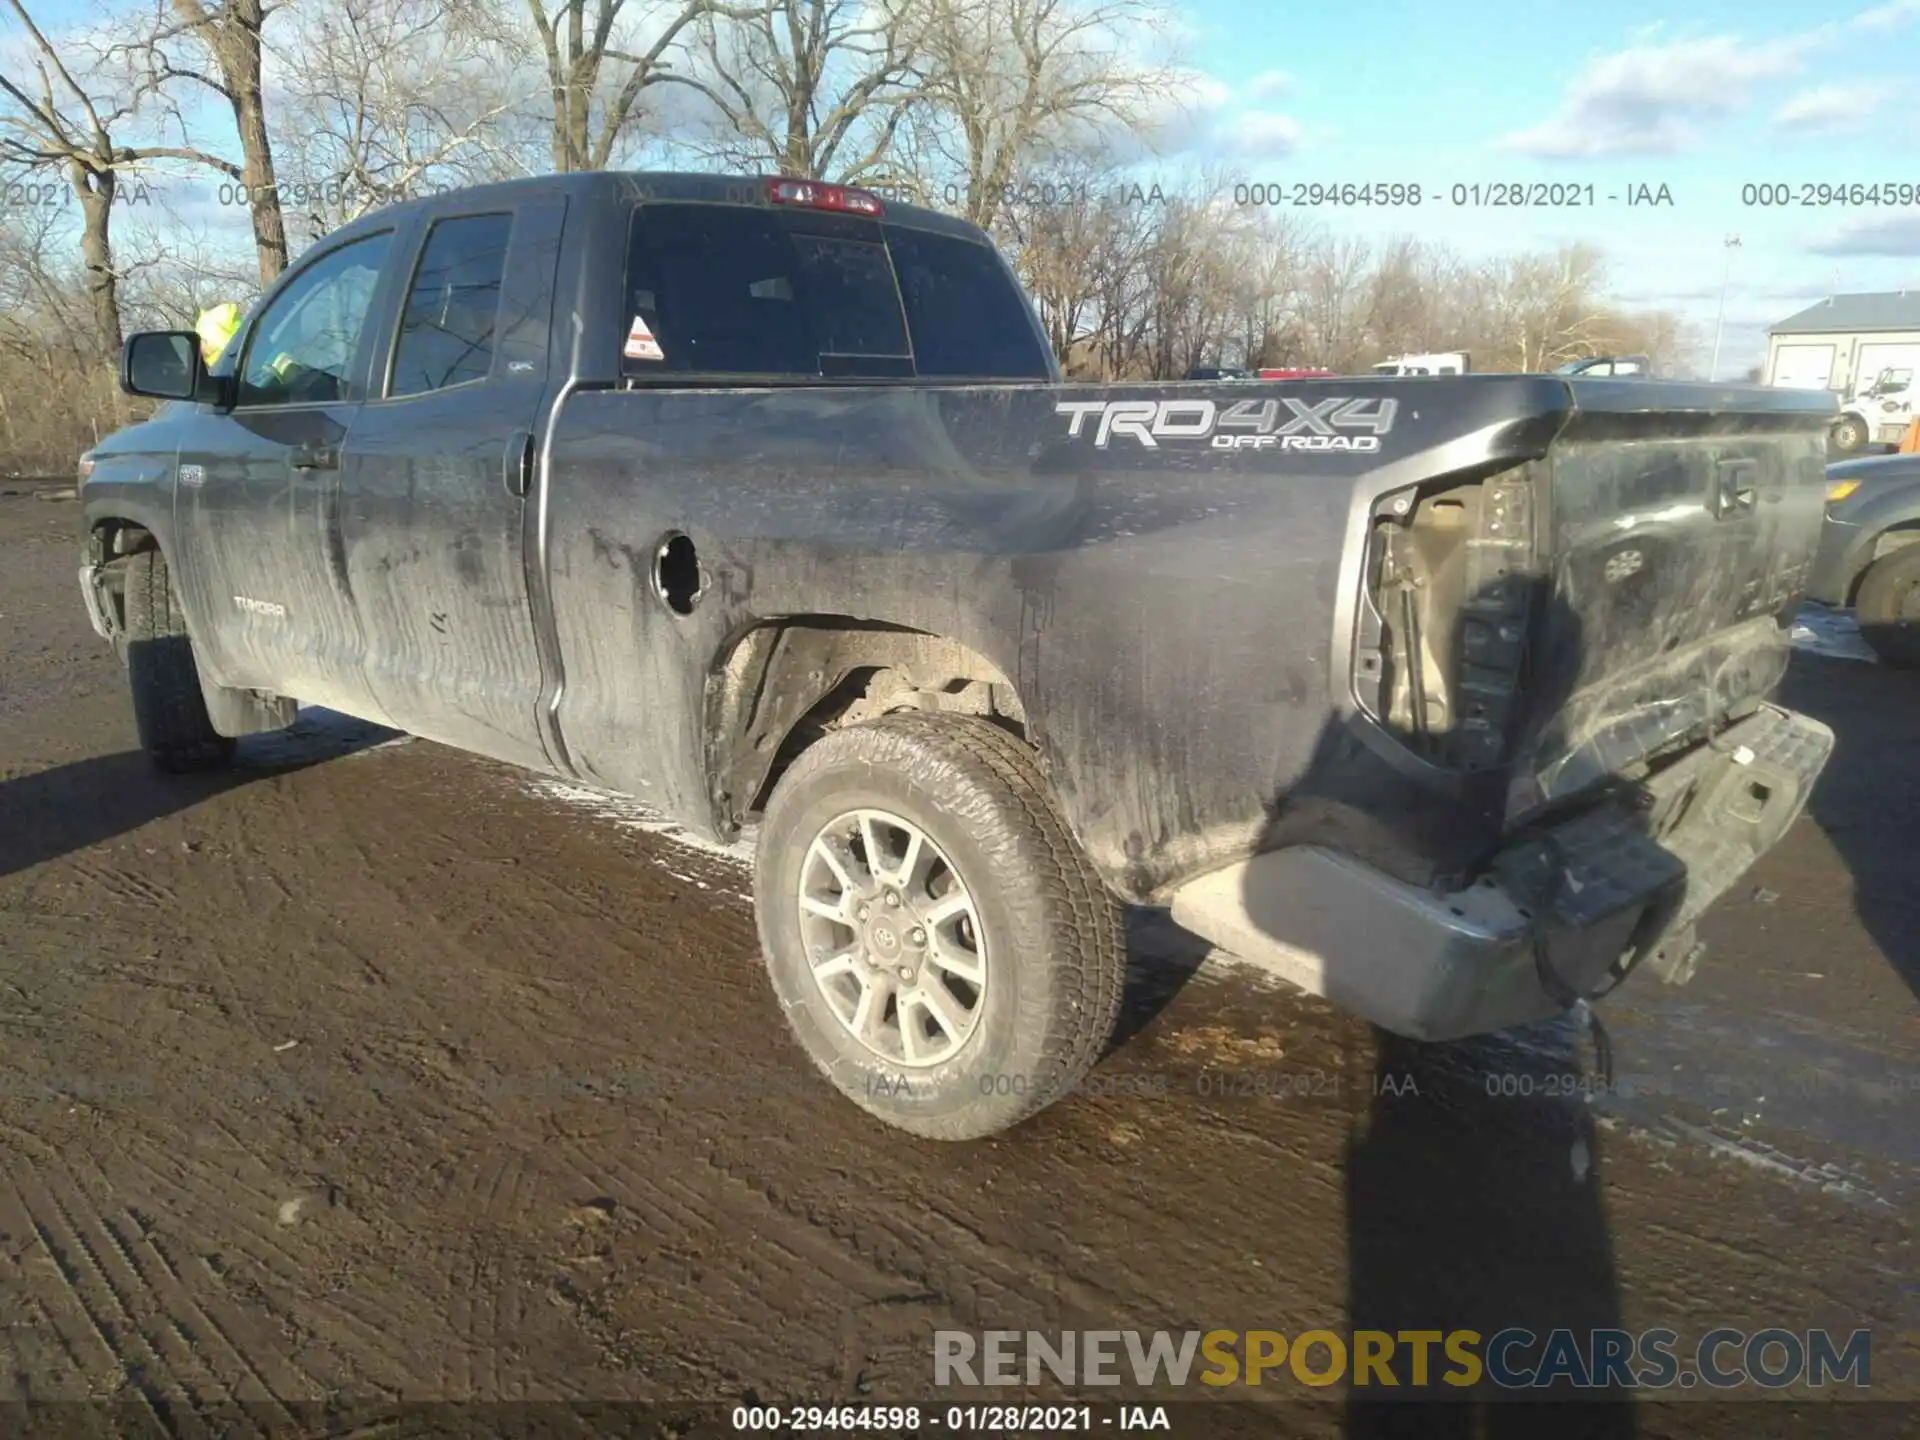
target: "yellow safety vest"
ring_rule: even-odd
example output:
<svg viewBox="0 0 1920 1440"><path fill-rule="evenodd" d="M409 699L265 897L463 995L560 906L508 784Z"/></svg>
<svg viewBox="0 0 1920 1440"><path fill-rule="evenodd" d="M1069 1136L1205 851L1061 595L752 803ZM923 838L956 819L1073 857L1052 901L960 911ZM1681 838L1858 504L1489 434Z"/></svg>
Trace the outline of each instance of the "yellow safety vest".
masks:
<svg viewBox="0 0 1920 1440"><path fill-rule="evenodd" d="M225 302L203 311L196 322L195 329L200 338L204 362L209 366L214 364L239 329L243 318L241 308L235 302Z"/></svg>

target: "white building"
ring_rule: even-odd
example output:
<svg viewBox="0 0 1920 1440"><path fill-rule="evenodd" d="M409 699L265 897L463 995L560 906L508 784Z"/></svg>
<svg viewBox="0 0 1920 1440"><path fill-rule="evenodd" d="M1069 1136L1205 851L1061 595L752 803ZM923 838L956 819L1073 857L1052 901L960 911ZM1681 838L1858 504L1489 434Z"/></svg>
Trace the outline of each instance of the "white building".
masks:
<svg viewBox="0 0 1920 1440"><path fill-rule="evenodd" d="M1887 367L1907 367L1920 372L1920 290L1832 295L1770 328L1767 364L1762 376L1767 384L1797 388L1826 389L1848 399L1871 383Z"/></svg>

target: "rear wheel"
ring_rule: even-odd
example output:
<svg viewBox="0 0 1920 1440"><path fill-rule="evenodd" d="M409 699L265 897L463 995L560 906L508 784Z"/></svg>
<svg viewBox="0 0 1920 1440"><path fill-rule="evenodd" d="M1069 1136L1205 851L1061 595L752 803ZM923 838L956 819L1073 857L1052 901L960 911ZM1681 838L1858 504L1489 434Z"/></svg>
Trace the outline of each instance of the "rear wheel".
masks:
<svg viewBox="0 0 1920 1440"><path fill-rule="evenodd" d="M157 549L149 549L124 559L126 663L140 744L157 768L176 773L217 769L231 762L236 741L218 733L211 724L190 641L165 559Z"/></svg>
<svg viewBox="0 0 1920 1440"><path fill-rule="evenodd" d="M1831 429L1831 438L1834 448L1841 453L1852 453L1864 448L1870 438L1865 421L1856 416L1843 416Z"/></svg>
<svg viewBox="0 0 1920 1440"><path fill-rule="evenodd" d="M1907 669L1920 668L1920 543L1915 543L1875 561L1863 576L1856 597L1855 614L1864 638L1886 664Z"/></svg>
<svg viewBox="0 0 1920 1440"><path fill-rule="evenodd" d="M1117 1021L1125 964L1121 908L1095 875L1053 805L1033 754L1007 731L973 718L909 712L834 732L804 752L779 782L762 822L756 865L757 917L771 980L798 1041L829 1080L857 1104L892 1125L932 1139L963 1140L1005 1130L1072 1090L1102 1054Z"/></svg>

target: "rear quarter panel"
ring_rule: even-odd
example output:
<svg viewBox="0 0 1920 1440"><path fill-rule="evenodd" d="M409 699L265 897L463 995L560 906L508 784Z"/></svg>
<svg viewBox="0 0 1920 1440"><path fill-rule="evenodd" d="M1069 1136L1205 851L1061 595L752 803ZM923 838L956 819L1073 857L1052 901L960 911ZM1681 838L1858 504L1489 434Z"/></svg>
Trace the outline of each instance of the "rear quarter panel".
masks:
<svg viewBox="0 0 1920 1440"><path fill-rule="evenodd" d="M1090 424L1073 439L1061 403L1214 396L1222 407L1249 399L1246 387L1051 387L585 392L564 403L552 444L544 535L564 685L556 711L570 753L588 779L647 798L690 825L715 828L703 771L704 690L736 637L760 620L834 614L909 627L963 642L991 660L1016 686L1067 819L1107 881L1142 897L1186 873L1243 852L1321 743L1346 681L1334 661L1336 624L1372 496L1431 472L1542 453L1567 390L1535 376L1422 383L1334 380L1286 390L1309 403L1331 396L1410 395L1378 454L1214 450L1203 437L1147 446L1117 435L1102 449ZM711 580L692 616L674 615L655 592L652 556L669 531L690 535Z"/></svg>

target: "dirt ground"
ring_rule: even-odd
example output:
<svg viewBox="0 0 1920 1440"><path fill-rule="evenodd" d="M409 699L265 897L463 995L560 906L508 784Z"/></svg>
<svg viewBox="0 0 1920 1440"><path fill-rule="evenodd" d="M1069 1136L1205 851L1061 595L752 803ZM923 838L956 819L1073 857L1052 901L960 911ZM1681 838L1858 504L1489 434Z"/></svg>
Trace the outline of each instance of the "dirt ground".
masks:
<svg viewBox="0 0 1920 1440"><path fill-rule="evenodd" d="M1872 1397L1920 1399L1920 1287L1913 1235L1920 1176L1920 678L1849 660L1796 656L1789 700L1836 726L1842 747L1807 818L1703 928L1714 950L1690 987L1639 980L1606 1004L1618 1093L1593 1099L1560 1092L1588 1055L1571 1023L1469 1046L1419 1047L1375 1035L1142 916L1126 1036L1085 1093L997 1141L943 1148L890 1133L817 1082L784 1029L760 968L741 854L694 847L632 808L323 713L243 745L241 767L212 780L160 777L138 756L121 672L79 604L76 505L15 495L0 505L0 1401L117 1401L169 1427L183 1406L253 1403L261 1430L313 1424L312 1403L584 1401L905 1403L930 1399L933 1331L1529 1327L1872 1331ZM1754 1435L1786 1411L1777 1404L1638 1406L1592 1433ZM1248 1421L1280 1434L1413 1434L1335 1392ZM1497 1406L1461 1404L1418 1434L1541 1433ZM1856 1409L1852 1433L1899 1433L1920 1411ZM1180 1410L1176 1434L1219 1429Z"/></svg>

